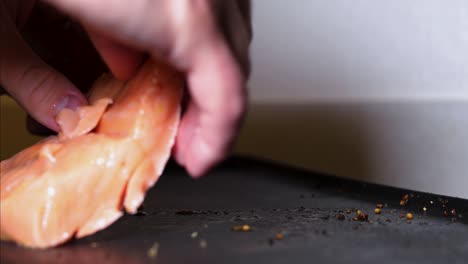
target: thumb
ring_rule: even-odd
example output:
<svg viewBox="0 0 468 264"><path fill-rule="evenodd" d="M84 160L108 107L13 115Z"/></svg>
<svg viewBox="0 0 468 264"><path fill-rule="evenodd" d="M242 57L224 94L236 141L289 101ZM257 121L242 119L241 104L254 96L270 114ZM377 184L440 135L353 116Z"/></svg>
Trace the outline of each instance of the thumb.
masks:
<svg viewBox="0 0 468 264"><path fill-rule="evenodd" d="M74 109L79 106L87 103L86 99L81 93L68 79L48 65L38 57L24 41L14 27L9 21L4 21L0 27L0 35L3 39L0 43L0 84L32 117L45 126L53 130L58 131L59 127L55 120L55 116L64 108L69 108Z"/></svg>

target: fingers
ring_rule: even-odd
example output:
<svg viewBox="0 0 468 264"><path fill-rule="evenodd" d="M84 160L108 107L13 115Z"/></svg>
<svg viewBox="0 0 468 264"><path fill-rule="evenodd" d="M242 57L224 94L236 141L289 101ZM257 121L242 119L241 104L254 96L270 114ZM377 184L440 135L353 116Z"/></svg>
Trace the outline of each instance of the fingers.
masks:
<svg viewBox="0 0 468 264"><path fill-rule="evenodd" d="M101 36L105 34L114 40L124 44L126 46L144 51L153 51L157 50L164 52L168 50L170 39L168 31L168 6L181 1L165 1L161 0L155 1L142 0L128 1L100 0L101 1L89 0L83 0L79 1L71 0L44 0L60 10L77 19L85 25L87 29L100 34Z"/></svg>
<svg viewBox="0 0 468 264"><path fill-rule="evenodd" d="M59 127L55 121L55 117L58 112L65 107L73 109L80 105L86 104L86 99L73 84L62 75L43 62L27 45L15 29L15 27L10 21L6 20L0 26L0 35L3 39L0 43L0 77L0 85L35 119L47 127L55 131L59 131Z"/></svg>
<svg viewBox="0 0 468 264"><path fill-rule="evenodd" d="M135 72L142 62L144 53L151 53L155 55L164 57L164 54L168 53L170 39L168 18L166 5L171 1L153 1L139 0L130 2L126 1L100 0L102 1L86 0L81 1L59 0L45 0L57 8L76 18L84 24L87 32L95 47L107 65L116 77L124 80L130 78Z"/></svg>
<svg viewBox="0 0 468 264"><path fill-rule="evenodd" d="M181 122L174 152L176 158L188 171L191 175L196 177L203 174L226 156L238 131L245 111L246 99L246 77L249 72L248 48L251 38L250 23L245 21L250 14L245 12L248 1L244 0L241 5L234 1L200 0L196 1L178 0L162 0L156 1L138 0L133 2L104 0L99 1L89 0L78 1L70 0L46 0L58 8L79 19L92 32L91 36L101 55L116 75L126 76L132 67L125 66L121 70L122 65L135 65L136 57L126 50L123 55L121 47L136 49L167 60L174 66L187 74L188 89L190 96L190 101ZM117 47L110 39L124 44ZM105 32L109 39L103 38Z"/></svg>
<svg viewBox="0 0 468 264"><path fill-rule="evenodd" d="M229 152L236 135L245 110L246 99L245 80L237 62L223 40L221 38L205 49L201 49L193 58L193 63L188 74L188 82L192 99L182 120L176 142L175 157L178 162L185 166L190 175L198 177L204 174L213 166L226 157Z"/></svg>
<svg viewBox="0 0 468 264"><path fill-rule="evenodd" d="M226 157L230 150L238 132L245 112L247 98L246 79L250 72L249 45L251 40L250 15L249 1L241 1L238 6L236 1L219 2L218 22L220 27L216 28L214 24L208 25L195 25L207 29L214 28L206 38L211 41L201 42L207 45L198 48L192 52L190 59L191 66L188 72L188 82L191 98L190 102L182 120L174 152L174 156L179 163L185 166L188 172L194 177L198 177L204 174L213 166ZM222 30L222 34L217 30Z"/></svg>

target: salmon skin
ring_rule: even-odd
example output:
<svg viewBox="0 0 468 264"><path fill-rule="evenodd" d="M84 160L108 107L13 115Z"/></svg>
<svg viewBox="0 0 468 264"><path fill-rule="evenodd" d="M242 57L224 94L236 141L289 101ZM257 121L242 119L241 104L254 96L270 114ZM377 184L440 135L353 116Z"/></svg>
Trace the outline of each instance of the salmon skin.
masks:
<svg viewBox="0 0 468 264"><path fill-rule="evenodd" d="M73 238L81 238L92 234L109 226L126 212L134 214L143 201L147 190L153 186L163 171L173 147L180 118L180 107L183 90L183 76L161 61L149 60L144 64L135 77L127 82L118 81L110 75L104 75L95 82L88 96L90 105L78 108L75 112L66 108L57 115L57 122L61 129L58 135L49 137L5 160L0 163L0 232L2 240L11 240L26 247L39 248L53 247L64 243Z"/></svg>

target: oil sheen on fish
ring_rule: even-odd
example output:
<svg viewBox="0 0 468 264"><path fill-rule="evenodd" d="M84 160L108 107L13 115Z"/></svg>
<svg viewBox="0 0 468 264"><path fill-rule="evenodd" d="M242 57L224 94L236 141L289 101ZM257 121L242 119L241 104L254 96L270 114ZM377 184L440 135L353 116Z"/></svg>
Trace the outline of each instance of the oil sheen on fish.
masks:
<svg viewBox="0 0 468 264"><path fill-rule="evenodd" d="M0 163L0 231L2 239L11 240L26 247L43 248L57 246L75 237L79 238L90 235L109 226L126 212L135 213L144 199L147 190L153 186L163 171L174 143L180 117L180 106L183 89L183 79L181 74L160 61L149 60L142 67L135 77L127 82L118 81L110 75L104 75L95 82L88 96L89 104L74 111L67 109L61 111L56 119L62 130L58 135L49 137L5 160Z"/></svg>

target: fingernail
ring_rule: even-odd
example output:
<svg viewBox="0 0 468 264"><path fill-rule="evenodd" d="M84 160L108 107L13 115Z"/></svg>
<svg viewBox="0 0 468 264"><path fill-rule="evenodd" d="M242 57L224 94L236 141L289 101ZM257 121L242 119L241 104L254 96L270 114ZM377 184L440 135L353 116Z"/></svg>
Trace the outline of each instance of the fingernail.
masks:
<svg viewBox="0 0 468 264"><path fill-rule="evenodd" d="M77 110L78 107L81 106L85 105L86 102L85 102L79 98L71 95L66 97L70 98L68 100L68 102L65 107L66 108L73 110Z"/></svg>
<svg viewBox="0 0 468 264"><path fill-rule="evenodd" d="M55 110L56 114L61 113L59 112L65 108L67 108L73 110L75 110L80 106L84 105L85 103L78 97L74 95L68 95L63 99L55 106Z"/></svg>

